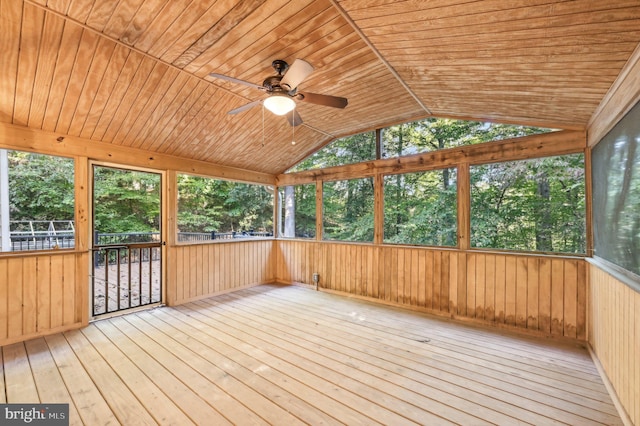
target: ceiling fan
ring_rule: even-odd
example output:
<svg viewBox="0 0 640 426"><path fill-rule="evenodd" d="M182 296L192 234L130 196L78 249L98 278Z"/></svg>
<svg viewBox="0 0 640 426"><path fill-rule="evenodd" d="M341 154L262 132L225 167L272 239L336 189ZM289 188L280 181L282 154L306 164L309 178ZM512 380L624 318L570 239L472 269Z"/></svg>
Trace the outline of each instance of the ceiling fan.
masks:
<svg viewBox="0 0 640 426"><path fill-rule="evenodd" d="M320 105L338 108L345 108L349 102L346 98L307 92L298 92L298 85L304 81L314 70L313 66L304 60L296 59L291 66L283 60L273 60L272 67L276 70L276 75L268 77L259 85L224 75L215 73L208 74L212 77L255 88L266 92L269 96L263 100L257 100L239 107L228 112L230 114L236 114L249 109L262 103L266 109L277 115L286 115L290 125L295 127L302 123L302 119L295 109L296 104L295 100Z"/></svg>

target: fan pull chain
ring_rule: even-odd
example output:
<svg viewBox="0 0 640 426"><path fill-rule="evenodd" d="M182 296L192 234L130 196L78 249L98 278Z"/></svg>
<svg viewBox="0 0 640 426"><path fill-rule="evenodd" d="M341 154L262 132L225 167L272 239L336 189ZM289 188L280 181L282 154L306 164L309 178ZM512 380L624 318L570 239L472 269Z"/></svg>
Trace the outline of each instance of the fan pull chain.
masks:
<svg viewBox="0 0 640 426"><path fill-rule="evenodd" d="M263 149L265 145L265 108L263 103L262 105L262 145Z"/></svg>
<svg viewBox="0 0 640 426"><path fill-rule="evenodd" d="M295 139L295 128L296 126L295 105L294 108L292 111L292 133L292 140L291 144L294 145L296 144Z"/></svg>

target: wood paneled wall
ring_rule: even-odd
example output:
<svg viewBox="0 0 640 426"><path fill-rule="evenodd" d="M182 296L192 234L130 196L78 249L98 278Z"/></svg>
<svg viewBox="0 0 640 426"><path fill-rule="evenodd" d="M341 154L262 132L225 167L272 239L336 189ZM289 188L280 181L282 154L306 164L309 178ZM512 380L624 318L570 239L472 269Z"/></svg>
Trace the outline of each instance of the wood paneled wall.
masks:
<svg viewBox="0 0 640 426"><path fill-rule="evenodd" d="M66 253L49 253L37 255L9 257L0 258L0 322L0 346L46 334L80 327L87 324L88 307L88 262L87 253L68 252Z"/></svg>
<svg viewBox="0 0 640 426"><path fill-rule="evenodd" d="M272 254L273 240L253 240L244 242L216 243L188 245L180 245L169 247L167 271L167 304L175 305L250 286L273 282L275 278L275 272Z"/></svg>
<svg viewBox="0 0 640 426"><path fill-rule="evenodd" d="M290 240L278 240L276 245L277 281L285 283L312 283L312 273L320 273L320 288L364 297L434 313L534 331L550 335L586 340L586 264L583 259L528 255L486 253L441 249Z"/></svg>
<svg viewBox="0 0 640 426"><path fill-rule="evenodd" d="M598 358L628 415L633 424L640 425L640 293L615 278L595 265L590 265L589 342Z"/></svg>

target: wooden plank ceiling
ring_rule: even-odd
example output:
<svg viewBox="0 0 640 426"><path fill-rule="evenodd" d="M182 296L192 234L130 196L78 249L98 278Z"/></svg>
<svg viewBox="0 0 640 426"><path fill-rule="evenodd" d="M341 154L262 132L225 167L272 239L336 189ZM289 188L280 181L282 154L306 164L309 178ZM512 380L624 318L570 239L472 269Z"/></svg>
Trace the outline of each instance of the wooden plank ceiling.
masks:
<svg viewBox="0 0 640 426"><path fill-rule="evenodd" d="M278 174L337 137L425 116L469 118L582 130L640 40L640 3L636 0L572 0L435 0L429 1L287 0L0 0L0 122L273 174ZM299 88L304 91L348 97L349 105L343 110L302 103L297 108L305 123L293 130L282 117L277 117L259 107L231 116L226 112L265 95L258 90L208 77L212 71L259 84L272 73L271 62L280 58L292 63L296 58L304 58L317 69Z"/></svg>

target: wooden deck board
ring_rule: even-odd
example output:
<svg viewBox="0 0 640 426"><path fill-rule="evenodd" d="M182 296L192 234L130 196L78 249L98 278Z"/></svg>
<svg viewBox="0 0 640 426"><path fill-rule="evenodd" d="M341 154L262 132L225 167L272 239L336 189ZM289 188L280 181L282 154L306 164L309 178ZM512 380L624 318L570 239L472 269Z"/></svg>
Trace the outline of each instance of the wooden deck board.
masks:
<svg viewBox="0 0 640 426"><path fill-rule="evenodd" d="M261 286L171 308L166 307L99 321L84 329L3 347L0 353L0 398L10 402L70 402L71 424L143 423L174 424L414 424L609 424L623 424L586 350L576 343L516 335L504 331L470 326L417 313L298 287Z"/></svg>
<svg viewBox="0 0 640 426"><path fill-rule="evenodd" d="M79 415L73 403L70 395L58 370L44 338L39 338L25 342L26 349L33 376L40 400L49 403L69 403L70 419L70 425L81 424Z"/></svg>
<svg viewBox="0 0 640 426"><path fill-rule="evenodd" d="M514 415L514 407L531 404L530 410L520 410L515 417L521 419L535 422L546 421L539 418L538 410L543 409L545 413L566 422L588 424L589 420L572 415L556 408L572 404L575 411L586 410L586 415L600 417L605 421L610 421L609 416L601 414L586 407L581 407L567 402L558 403L554 398L547 397L544 393L527 391L523 395L519 390L519 386L503 383L499 380L492 381L498 386L487 386L487 378L475 381L468 380L467 375L461 375L449 374L439 371L439 364L430 367L431 370L436 370L437 376L426 371L422 379L423 388L428 385L430 392L430 397L434 397L433 392L440 390L449 392L451 396L462 395L477 401L479 396L485 395L484 401L474 404L467 404L469 413L476 413L483 408L482 403L486 407L503 410L507 414ZM392 345L393 338L378 332L378 340L370 339L369 350L372 354L386 358L392 353L384 349L378 349L379 342L384 340L387 345ZM347 327L339 337L339 341L348 342L357 342L357 345L366 345L367 332L363 330L357 330L352 334ZM288 317L289 324L285 323L285 328L281 332L290 334L290 328L302 320L294 318L292 308L280 314ZM402 347L392 354L400 358L393 363L404 365L410 361L404 354L407 344L402 341ZM432 358L428 350L426 353L418 342L412 351L418 354L414 361ZM269 322L275 327L279 315L270 310ZM321 328L325 333L331 325L326 323L321 323ZM332 336L341 334L339 330L331 330L328 334ZM340 348L328 348L327 352L332 354ZM504 418L502 421L485 417L489 420L499 423L504 423ZM368 365L365 369L370 372L372 367ZM465 406L458 403L456 407L460 408ZM390 329L394 327L389 319ZM257 313L265 314L261 310ZM313 333L313 329L306 332ZM432 379L425 382L425 378ZM388 369L394 370L393 366Z"/></svg>

